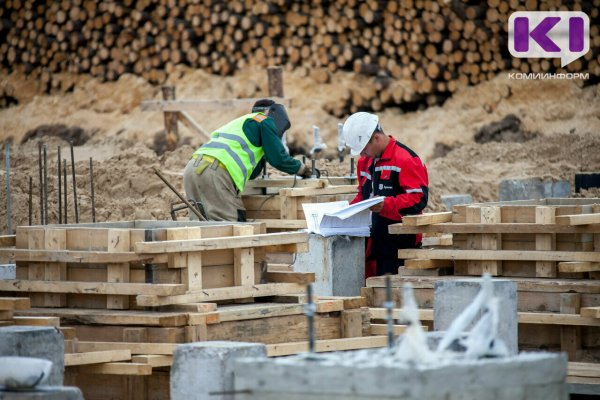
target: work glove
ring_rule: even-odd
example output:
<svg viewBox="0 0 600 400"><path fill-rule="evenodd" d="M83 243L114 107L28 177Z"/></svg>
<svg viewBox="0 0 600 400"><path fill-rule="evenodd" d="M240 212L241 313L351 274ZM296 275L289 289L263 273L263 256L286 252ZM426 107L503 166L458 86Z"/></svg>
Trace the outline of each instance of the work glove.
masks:
<svg viewBox="0 0 600 400"><path fill-rule="evenodd" d="M307 178L311 178L312 176L312 163L304 163L306 164L302 165L300 169L298 170L297 175L302 177L306 179ZM320 178L321 175L319 170L315 168L315 173L317 178Z"/></svg>

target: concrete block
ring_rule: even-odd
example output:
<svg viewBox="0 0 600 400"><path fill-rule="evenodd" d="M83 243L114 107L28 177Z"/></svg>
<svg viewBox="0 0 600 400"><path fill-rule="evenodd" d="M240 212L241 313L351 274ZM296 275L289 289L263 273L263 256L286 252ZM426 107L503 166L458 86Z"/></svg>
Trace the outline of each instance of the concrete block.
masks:
<svg viewBox="0 0 600 400"><path fill-rule="evenodd" d="M441 200L444 206L447 211L452 211L453 205L469 204L473 203L472 195L468 194L452 194L450 195L442 195Z"/></svg>
<svg viewBox="0 0 600 400"><path fill-rule="evenodd" d="M14 264L0 264L0 279L5 280L12 279L10 280L16 279L16 265Z"/></svg>
<svg viewBox="0 0 600 400"><path fill-rule="evenodd" d="M3 400L83 400L84 398L80 389L76 387L54 386L44 386L42 385L30 391L6 391L0 390L0 399Z"/></svg>
<svg viewBox="0 0 600 400"><path fill-rule="evenodd" d="M540 178L529 178L531 179L513 180L505 180L500 183L499 192L500 190L500 201L508 201L551 198L570 197L571 189L569 181L559 181L543 180Z"/></svg>
<svg viewBox="0 0 600 400"><path fill-rule="evenodd" d="M5 356L23 356L40 358L49 360L53 362L52 370L46 384L50 386L62 386L64 374L64 337L60 331L51 327L10 326L0 328L0 355Z"/></svg>
<svg viewBox="0 0 600 400"><path fill-rule="evenodd" d="M446 330L454 320L473 300L481 289L480 279L474 278L470 279L446 280L436 282L434 292L434 328L437 332ZM492 279L494 295L500 299L499 320L499 329L498 336L503 340L511 354L517 354L518 350L517 292L515 283L507 279Z"/></svg>
<svg viewBox="0 0 600 400"><path fill-rule="evenodd" d="M309 238L309 251L305 253L299 253L293 265L293 270L300 272L315 272L315 280L313 287L315 295L332 296L360 296L360 288L364 286L365 280L364 276L365 254L365 239L361 237L338 236L324 237L320 235L310 233Z"/></svg>
<svg viewBox="0 0 600 400"><path fill-rule="evenodd" d="M543 398L547 400L568 400L565 382L567 362L564 354L550 353L528 353L502 358L487 358L479 360L449 359L438 363L414 365L393 360L389 353L378 351L362 351L359 357L342 359L357 353L327 356L320 360L308 360L300 356L276 359L239 359L234 362L236 400L304 399L317 400L335 399L372 400L376 399L433 400L479 400L484 399L505 400ZM543 397L537 396L537 390L542 390ZM543 390L546 386L552 390Z"/></svg>
<svg viewBox="0 0 600 400"><path fill-rule="evenodd" d="M266 348L264 344L217 341L213 342L201 342L178 345L174 353L173 362L171 369L170 392L171 400L233 400L233 373L231 364L234 359L244 357L266 357Z"/></svg>

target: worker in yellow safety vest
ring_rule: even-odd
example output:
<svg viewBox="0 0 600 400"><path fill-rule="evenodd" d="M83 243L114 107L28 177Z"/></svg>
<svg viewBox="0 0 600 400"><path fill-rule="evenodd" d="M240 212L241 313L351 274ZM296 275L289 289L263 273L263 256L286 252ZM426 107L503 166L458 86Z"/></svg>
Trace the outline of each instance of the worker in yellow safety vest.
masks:
<svg viewBox="0 0 600 400"><path fill-rule="evenodd" d="M247 181L260 175L264 158L271 165L281 171L302 176L310 176L311 169L298 160L291 157L286 151L281 139L285 131L292 127L284 106L267 99L256 101L251 113L235 119L212 132L210 140L195 151L184 170L184 187L188 200L199 203L207 220L224 221L246 221L245 208L241 198L241 194ZM194 213L189 212L190 219L197 219Z"/></svg>

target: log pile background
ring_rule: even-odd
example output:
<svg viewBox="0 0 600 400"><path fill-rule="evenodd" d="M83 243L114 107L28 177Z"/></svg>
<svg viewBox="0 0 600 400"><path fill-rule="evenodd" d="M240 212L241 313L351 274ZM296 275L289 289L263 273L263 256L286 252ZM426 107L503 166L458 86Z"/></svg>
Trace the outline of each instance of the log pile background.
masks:
<svg viewBox="0 0 600 400"><path fill-rule="evenodd" d="M328 105L327 111L339 117L360 110L379 110L387 106L409 107L426 104L438 104L462 86L489 80L501 71L513 69L523 72L560 72L560 59L518 59L510 56L507 46L508 18L512 12L522 10L582 10L590 17L591 51L565 68L570 72L589 72L591 78L600 76L599 0L582 1L564 0L488 0L483 2L467 0L434 1L428 0L379 1L335 0L292 1L148 0L100 1L90 0L5 0L0 10L0 65L5 71L20 70L37 78L47 91L67 91L73 86L55 75L60 72L85 73L111 81L126 73L138 74L154 84L161 84L178 63L227 76L248 65L283 65L288 69L298 69L319 82L328 82L335 71L350 71L370 77L371 84L348 89L338 102Z"/></svg>

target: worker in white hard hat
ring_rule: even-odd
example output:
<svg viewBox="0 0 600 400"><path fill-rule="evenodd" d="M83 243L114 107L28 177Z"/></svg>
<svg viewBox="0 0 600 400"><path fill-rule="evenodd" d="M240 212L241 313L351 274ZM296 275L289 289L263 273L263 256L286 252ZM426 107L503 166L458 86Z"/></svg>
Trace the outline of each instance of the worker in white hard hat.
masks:
<svg viewBox="0 0 600 400"><path fill-rule="evenodd" d="M409 248L417 248L421 246L421 235L392 235L387 231L390 224L401 222L404 215L420 214L427 205L428 197L428 173L425 165L414 151L387 134L383 130L378 116L367 112L358 112L351 115L345 122L343 128L344 136L353 156L360 156L357 166L359 182L357 195L351 203L377 196L385 196L384 201L372 207L372 218L371 235L367 243L366 264L365 277L388 274L397 274L399 266L403 265L403 260L398 259L398 249Z"/></svg>

